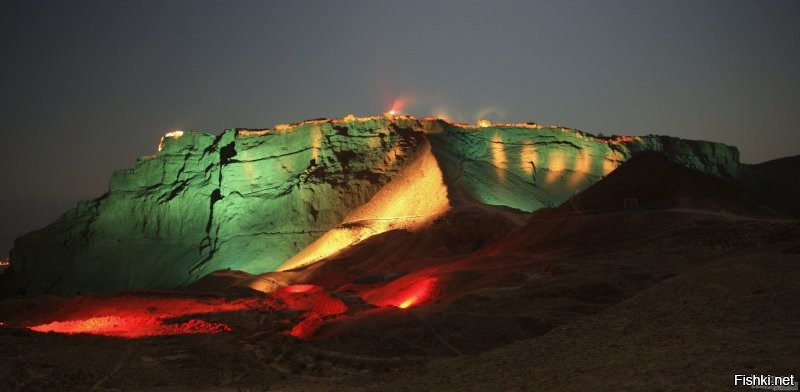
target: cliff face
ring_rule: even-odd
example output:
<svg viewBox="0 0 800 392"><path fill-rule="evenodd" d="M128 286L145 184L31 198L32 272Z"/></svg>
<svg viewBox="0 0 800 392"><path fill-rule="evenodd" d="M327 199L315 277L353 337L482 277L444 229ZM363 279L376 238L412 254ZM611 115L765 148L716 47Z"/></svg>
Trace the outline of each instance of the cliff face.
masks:
<svg viewBox="0 0 800 392"><path fill-rule="evenodd" d="M737 176L740 170L736 148L715 143L684 140L660 136L599 138L569 129L531 124L470 127L440 120L390 117L351 118L313 121L262 130L231 129L218 136L195 132L171 133L163 138L158 154L138 159L134 168L115 172L108 193L97 199L83 202L47 227L19 238L11 255L11 268L2 278L5 292L64 293L150 288L173 288L193 281L212 271L229 268L257 273L306 264L386 229L415 229L447 210L467 203L504 206L528 212L544 207L555 207L602 178L631 156L643 151L661 151L676 162L719 176Z"/></svg>
<svg viewBox="0 0 800 392"><path fill-rule="evenodd" d="M471 198L485 204L506 206L529 212L545 207L557 207L575 194L597 182L632 156L644 151L661 151L675 162L697 170L723 177L737 177L740 171L739 154L736 148L718 143L687 140L664 136L622 137L600 138L570 129L558 127L543 127L535 124L503 125L475 128L455 126L444 123L440 131L429 134L450 184Z"/></svg>

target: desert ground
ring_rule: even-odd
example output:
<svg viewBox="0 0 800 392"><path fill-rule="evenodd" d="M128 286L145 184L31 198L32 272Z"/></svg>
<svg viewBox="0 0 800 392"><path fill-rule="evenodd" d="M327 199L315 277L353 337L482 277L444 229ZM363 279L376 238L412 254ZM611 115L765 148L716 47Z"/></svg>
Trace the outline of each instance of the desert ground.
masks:
<svg viewBox="0 0 800 392"><path fill-rule="evenodd" d="M526 226L511 232L494 246L507 250L470 256L471 267L448 273L450 286L467 287L428 304L406 308L360 306L335 287L325 288L351 305L347 316L327 321L310 339L299 339L285 335L287 312L253 309L205 313L198 317L209 322L225 322L231 331L132 338L34 332L24 327L93 301L84 298L20 297L0 301L5 326L0 329L0 366L4 391L152 390L157 391L268 390L298 391L369 390L732 390L735 373L793 374L800 367L798 337L800 322L800 222L792 219L747 217L718 211L670 209L651 211L534 215ZM186 292L125 293L115 296L170 298L202 295ZM217 295L227 302L256 295L228 290Z"/></svg>

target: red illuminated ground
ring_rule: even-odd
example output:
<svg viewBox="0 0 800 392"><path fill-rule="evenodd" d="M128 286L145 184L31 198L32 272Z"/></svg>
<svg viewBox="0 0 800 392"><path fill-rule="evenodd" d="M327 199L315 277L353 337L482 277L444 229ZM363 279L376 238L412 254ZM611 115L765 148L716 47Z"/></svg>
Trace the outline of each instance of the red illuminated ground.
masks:
<svg viewBox="0 0 800 392"><path fill-rule="evenodd" d="M404 309L414 306L424 304L428 301L434 299L433 293L437 279L434 277L419 277L411 275L409 279L399 279L383 287L381 287L365 292L364 299L370 303L379 306L393 306Z"/></svg>
<svg viewBox="0 0 800 392"><path fill-rule="evenodd" d="M299 339L310 339L325 321L340 317L349 310L346 305L323 288L312 284L297 284L288 286L264 295L229 300L219 297L199 298L187 297L171 297L163 293L144 296L129 295L122 297L101 298L89 297L69 300L59 305L49 314L41 317L48 319L59 318L40 324L16 323L36 332L49 332L67 334L89 334L125 338L137 338L168 335L231 332L231 327L225 323L205 321L201 318L203 314L221 314L246 310L275 311L290 311L298 316L284 333ZM364 299L367 303L380 307L396 307L405 309L429 300L436 278L416 278L410 281L402 278L383 287L367 289Z"/></svg>
<svg viewBox="0 0 800 392"><path fill-rule="evenodd" d="M252 299L228 301L222 298L203 298L177 297L161 294L131 295L107 298L87 297L67 300L55 307L50 314L40 316L45 322L26 326L31 330L38 332L51 332L69 334L90 334L128 338L134 338L165 335L204 333L214 333L230 331L230 327L223 323L210 322L196 318L190 318L186 320L171 320L191 315L196 316L209 313L232 312L262 306L266 303Z"/></svg>
<svg viewBox="0 0 800 392"><path fill-rule="evenodd" d="M75 334L82 333L130 338L153 336L200 333L207 333L230 332L230 327L221 323L210 323L202 320L194 319L181 323L169 324L160 319L151 317L121 316L113 315L80 320L60 321L28 327L33 331L40 332L52 332L68 334Z"/></svg>

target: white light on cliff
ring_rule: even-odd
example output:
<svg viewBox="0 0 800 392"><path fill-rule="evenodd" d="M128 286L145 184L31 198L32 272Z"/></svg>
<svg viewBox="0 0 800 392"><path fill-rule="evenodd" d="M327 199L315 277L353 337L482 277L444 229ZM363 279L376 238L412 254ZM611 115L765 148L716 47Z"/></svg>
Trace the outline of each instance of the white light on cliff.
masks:
<svg viewBox="0 0 800 392"><path fill-rule="evenodd" d="M536 166L539 162L539 158L538 153L534 144L530 141L527 140L523 142L523 145L520 151L520 167L526 174L531 175L535 175L535 170Z"/></svg>
<svg viewBox="0 0 800 392"><path fill-rule="evenodd" d="M174 138L176 139L182 137L184 132L180 130L174 130L176 131L171 131L165 134L165 137L169 137Z"/></svg>
<svg viewBox="0 0 800 392"><path fill-rule="evenodd" d="M158 152L162 151L163 146L163 142L165 138L170 138L177 139L183 136L184 132L180 130L173 130L175 131L170 131L165 134L161 139L158 148Z"/></svg>
<svg viewBox="0 0 800 392"><path fill-rule="evenodd" d="M507 159L504 142L499 133L495 132L495 134L491 137L491 141L489 147L492 163L496 170L497 175L501 180L505 180L505 177L507 165Z"/></svg>

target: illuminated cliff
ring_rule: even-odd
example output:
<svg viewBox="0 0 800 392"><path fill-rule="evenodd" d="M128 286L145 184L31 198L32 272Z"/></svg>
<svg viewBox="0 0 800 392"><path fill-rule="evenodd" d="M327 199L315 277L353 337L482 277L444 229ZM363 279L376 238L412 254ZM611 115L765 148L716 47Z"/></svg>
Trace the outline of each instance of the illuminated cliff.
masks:
<svg viewBox="0 0 800 392"><path fill-rule="evenodd" d="M486 122L474 127L431 118L386 115L376 117L315 120L267 129L230 129L217 136L193 131L173 131L164 136L155 155L138 158L134 168L115 172L106 195L80 204L47 227L18 238L11 256L10 272L2 278L5 292L47 292L68 293L149 288L173 288L193 281L210 272L227 268L256 273L297 267L312 263L370 236L389 230L417 230L453 208L467 205L503 206L529 212L545 207L555 207L602 178L632 156L643 151L662 151L674 162L720 176L738 176L741 169L736 148L715 143L658 136L601 138L570 129L529 124L493 124Z"/></svg>

